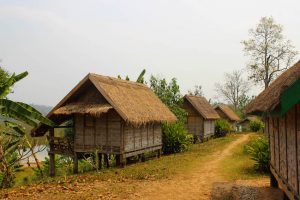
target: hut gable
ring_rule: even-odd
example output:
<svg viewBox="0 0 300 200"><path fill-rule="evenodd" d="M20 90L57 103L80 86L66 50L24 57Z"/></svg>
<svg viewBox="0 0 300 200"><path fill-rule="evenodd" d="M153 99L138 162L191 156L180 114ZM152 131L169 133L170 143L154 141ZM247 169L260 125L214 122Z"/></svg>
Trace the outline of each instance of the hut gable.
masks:
<svg viewBox="0 0 300 200"><path fill-rule="evenodd" d="M187 95L184 97L187 102L192 105L192 106L198 113L199 114L205 119L211 120L215 119L219 119L220 118L218 114L213 108L207 100L203 97L188 95Z"/></svg>
<svg viewBox="0 0 300 200"><path fill-rule="evenodd" d="M62 119L61 115L79 114L86 113L97 115L108 112L110 109L114 109L121 117L125 121L135 126L139 126L148 123L153 123L166 121L173 122L177 120L175 116L159 98L154 94L152 90L145 85L129 81L122 80L115 78L93 74L88 74L85 78L76 85L50 112L47 116L55 122L58 123ZM48 128L44 125L41 125L32 131L32 136L39 136L45 134ZM58 114L61 117L57 117Z"/></svg>
<svg viewBox="0 0 300 200"><path fill-rule="evenodd" d="M231 121L240 121L240 117L228 106L224 104L218 104L220 105L216 106L215 110L217 111L221 118L227 118Z"/></svg>
<svg viewBox="0 0 300 200"><path fill-rule="evenodd" d="M266 89L262 92L253 100L250 103L245 109L246 113L258 113L269 112L273 110L277 107L280 106L285 106L283 105L279 105L283 103L282 101L282 97L284 97L284 92L289 88L293 88L293 87L299 91L300 86L299 88L300 82L299 84L300 74L300 61L298 61L295 65L291 67L283 73ZM285 112L295 105L300 100L300 96L298 92L294 92L294 96L291 98L292 97L287 98L288 100L293 102L288 102L289 105L285 108L284 112Z"/></svg>

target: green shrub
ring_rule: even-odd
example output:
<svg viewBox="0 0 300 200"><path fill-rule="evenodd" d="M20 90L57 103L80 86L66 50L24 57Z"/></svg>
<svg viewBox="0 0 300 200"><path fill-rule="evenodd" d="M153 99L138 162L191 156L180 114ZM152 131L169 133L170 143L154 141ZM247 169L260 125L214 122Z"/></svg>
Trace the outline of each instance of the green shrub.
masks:
<svg viewBox="0 0 300 200"><path fill-rule="evenodd" d="M261 171L266 172L269 170L269 166L270 156L269 147L267 139L263 136L261 136L251 141L249 144L245 146L245 151L252 157L250 158L256 162L254 167L258 170Z"/></svg>
<svg viewBox="0 0 300 200"><path fill-rule="evenodd" d="M231 128L231 126L229 122L225 120L221 119L219 121L218 119L215 123L215 134L217 137L221 137L226 135L226 134L230 132Z"/></svg>
<svg viewBox="0 0 300 200"><path fill-rule="evenodd" d="M164 154L170 154L175 153L182 152L188 149L188 148L192 143L193 137L187 131L183 123L174 123L172 124L164 123L162 127L163 135L162 134L163 150Z"/></svg>
<svg viewBox="0 0 300 200"><path fill-rule="evenodd" d="M257 119L256 120L250 121L249 126L251 131L256 132L258 132L264 129L264 124L261 120Z"/></svg>
<svg viewBox="0 0 300 200"><path fill-rule="evenodd" d="M56 175L61 176L69 175L73 173L73 160L71 157L59 155L55 155L55 165ZM93 162L91 158L86 158L88 159L79 159L78 162L78 168L79 172L86 172L94 170L94 164L91 162ZM47 158L46 156L45 161L42 162L42 169L44 175L49 176L50 161L48 156ZM33 168L34 172L35 172L35 176L37 179L42 178L37 168Z"/></svg>

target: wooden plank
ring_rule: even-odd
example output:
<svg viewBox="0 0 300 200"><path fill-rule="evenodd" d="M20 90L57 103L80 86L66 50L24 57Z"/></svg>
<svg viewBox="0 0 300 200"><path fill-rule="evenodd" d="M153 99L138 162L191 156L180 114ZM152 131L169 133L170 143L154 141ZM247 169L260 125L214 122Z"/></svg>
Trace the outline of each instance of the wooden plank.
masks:
<svg viewBox="0 0 300 200"><path fill-rule="evenodd" d="M273 119L271 118L269 118L269 134L270 140L269 138L270 145L270 149L271 157L270 161L271 165L275 166L275 153L274 149L275 151L274 147L275 143L274 145L274 139L273 124Z"/></svg>
<svg viewBox="0 0 300 200"><path fill-rule="evenodd" d="M279 170L281 177L283 177L284 180L287 181L287 166L286 157L287 153L286 138L286 131L285 116L279 119L279 128L280 138L279 142L280 144L280 153L279 151L280 157L280 170Z"/></svg>
<svg viewBox="0 0 300 200"><path fill-rule="evenodd" d="M280 171L280 165L279 167L280 160L279 155L280 151L279 153L279 147L278 143L279 145L278 128L279 130L278 124L278 120L277 118L273 118L273 127L274 143L274 154L275 152L274 157L275 161L274 164L276 165L274 165L277 171Z"/></svg>
<svg viewBox="0 0 300 200"><path fill-rule="evenodd" d="M296 106L296 154L297 152L296 156L297 170L296 168L297 172L297 190L299 196L300 190L300 170L299 172L300 168L299 166L300 164L300 150L299 146L300 142L300 105L299 102Z"/></svg>
<svg viewBox="0 0 300 200"><path fill-rule="evenodd" d="M76 121L75 126L75 144L74 149L76 150L78 145L82 145L84 140L83 137L84 137L83 133L84 125L83 115L77 114L75 116Z"/></svg>
<svg viewBox="0 0 300 200"><path fill-rule="evenodd" d="M298 190L297 181L297 169L296 164L297 166L296 159L296 139L295 134L296 128L295 123L296 125L295 118L295 109L291 109L287 114L287 152L288 158L287 156L288 164L288 183L294 190Z"/></svg>
<svg viewBox="0 0 300 200"><path fill-rule="evenodd" d="M145 125L147 126L142 126L141 129L142 143L142 148L144 148L148 146L148 142L147 131L147 127L149 126Z"/></svg>
<svg viewBox="0 0 300 200"><path fill-rule="evenodd" d="M96 118L96 145L98 146L102 146L106 145L106 114L104 115Z"/></svg>

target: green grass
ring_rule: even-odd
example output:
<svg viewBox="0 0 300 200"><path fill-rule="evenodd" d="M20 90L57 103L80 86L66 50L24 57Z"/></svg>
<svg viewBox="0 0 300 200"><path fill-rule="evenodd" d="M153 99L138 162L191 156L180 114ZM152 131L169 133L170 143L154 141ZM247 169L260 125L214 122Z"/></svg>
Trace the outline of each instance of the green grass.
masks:
<svg viewBox="0 0 300 200"><path fill-rule="evenodd" d="M25 185L31 183L33 180L34 182L34 175L35 175L33 170L32 169L28 167L24 167L23 169L22 167L22 171L18 172L15 180L15 186Z"/></svg>
<svg viewBox="0 0 300 200"><path fill-rule="evenodd" d="M243 147L260 134L252 133L248 133L251 134L250 137L249 141L245 144L245 143L239 145L235 148L234 148L232 156L229 157L222 161L222 169L223 175L229 179L230 180L244 180L251 179L264 178L268 176L268 174L259 172L254 169L254 165L255 163L245 151Z"/></svg>

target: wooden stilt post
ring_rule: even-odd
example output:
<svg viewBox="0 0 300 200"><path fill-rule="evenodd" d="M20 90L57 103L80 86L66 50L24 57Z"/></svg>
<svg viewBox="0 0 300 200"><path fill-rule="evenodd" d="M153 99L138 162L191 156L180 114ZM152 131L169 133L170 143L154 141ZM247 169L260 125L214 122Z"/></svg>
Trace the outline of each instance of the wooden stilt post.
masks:
<svg viewBox="0 0 300 200"><path fill-rule="evenodd" d="M108 168L110 167L109 162L109 155L108 154L104 154L104 158L106 165L107 169Z"/></svg>
<svg viewBox="0 0 300 200"><path fill-rule="evenodd" d="M100 153L98 153L98 170L101 170L102 166L102 154Z"/></svg>
<svg viewBox="0 0 300 200"><path fill-rule="evenodd" d="M120 168L121 167L125 167L126 165L127 160L124 154L123 154L119 155Z"/></svg>
<svg viewBox="0 0 300 200"><path fill-rule="evenodd" d="M162 150L160 149L158 150L157 151L157 157L160 158L162 153Z"/></svg>
<svg viewBox="0 0 300 200"><path fill-rule="evenodd" d="M144 152L142 155L141 153L141 161L144 162L146 161Z"/></svg>
<svg viewBox="0 0 300 200"><path fill-rule="evenodd" d="M73 173L76 174L78 173L78 155L75 151L73 159Z"/></svg>
<svg viewBox="0 0 300 200"><path fill-rule="evenodd" d="M121 156L122 155L118 154L116 156L116 166L118 166L118 168L121 164Z"/></svg>
<svg viewBox="0 0 300 200"><path fill-rule="evenodd" d="M53 147L54 130L54 129L55 128L51 128L49 131L49 142L50 146L49 159L49 175L52 177L56 176L55 175L55 155Z"/></svg>
<svg viewBox="0 0 300 200"><path fill-rule="evenodd" d="M50 161L49 165L50 163L49 173L51 177L54 177L55 175L55 154L53 153L49 153L49 163Z"/></svg>

